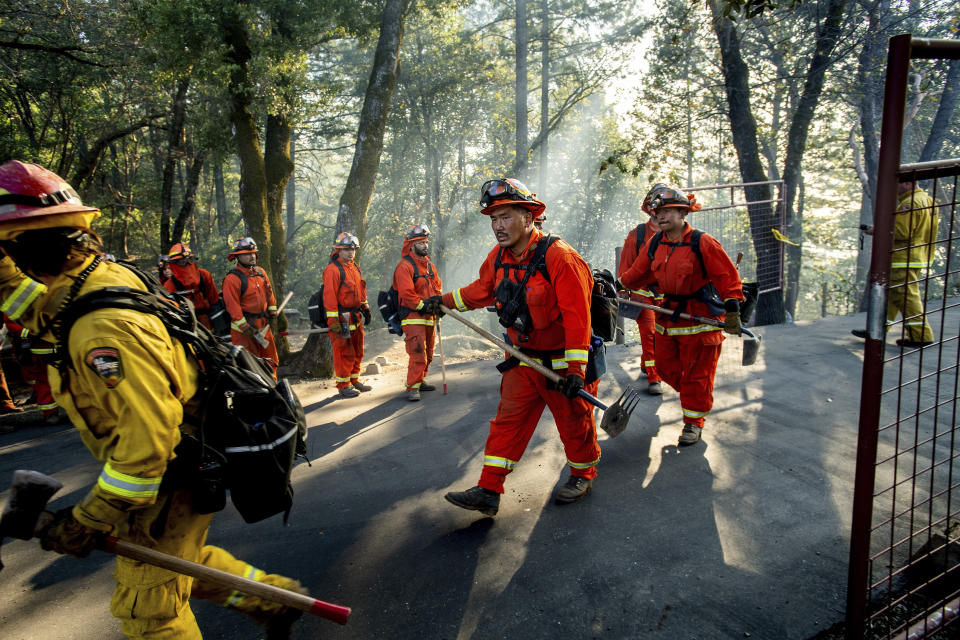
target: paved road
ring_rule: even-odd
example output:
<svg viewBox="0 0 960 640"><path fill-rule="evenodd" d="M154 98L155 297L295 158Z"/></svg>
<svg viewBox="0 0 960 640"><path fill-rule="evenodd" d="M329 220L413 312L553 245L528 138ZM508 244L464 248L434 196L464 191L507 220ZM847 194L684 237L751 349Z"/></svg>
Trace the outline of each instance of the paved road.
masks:
<svg viewBox="0 0 960 640"><path fill-rule="evenodd" d="M681 427L679 399L671 389L661 398L645 396L627 431L614 441L602 436L603 456L593 493L581 503L554 505L551 494L565 481L564 455L548 412L520 465L508 480L499 515L489 518L453 507L441 499L444 492L472 487L479 475L487 424L495 409L499 379L491 360L448 366L449 396L434 392L415 405L400 398L401 372L397 367L371 380L377 389L356 400L332 399L332 389L315 382L298 385L310 426L309 447L313 465L295 469L296 504L287 528L278 519L247 526L230 507L215 519L210 541L265 569L299 577L316 597L353 606L353 617L345 628L314 617L298 625L295 638L552 639L559 638L720 638L807 639L843 618L847 553L862 345L847 332L864 324L862 315L765 329L761 359L755 367L740 368L738 340L727 340L718 375L717 402L702 443L682 450L675 446ZM119 637L118 626L108 615L112 560L99 552L82 562L42 552L37 544L17 541L3 545L6 568L0 578L0 636L9 639L106 639ZM84 493L100 470L71 430L37 426L0 437L0 500L5 500L12 469L29 468L53 474L67 485L53 506L68 506ZM206 638L260 638L259 629L238 615L201 602L193 606ZM600 396L613 401L621 386L639 377L640 345L608 349L609 375Z"/></svg>

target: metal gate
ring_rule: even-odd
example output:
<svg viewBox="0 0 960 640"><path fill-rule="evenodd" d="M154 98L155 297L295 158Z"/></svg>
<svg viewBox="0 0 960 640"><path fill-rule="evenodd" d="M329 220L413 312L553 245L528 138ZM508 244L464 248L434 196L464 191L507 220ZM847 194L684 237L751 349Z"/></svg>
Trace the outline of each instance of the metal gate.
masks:
<svg viewBox="0 0 960 640"><path fill-rule="evenodd" d="M960 159L900 165L909 65L912 59L960 58L960 40L920 40L906 34L891 38L887 67L868 296L867 336L864 354L847 594L847 638L921 638L956 618L960 595L960 405L960 210ZM900 191L900 181L914 181L933 201L916 192Z"/></svg>

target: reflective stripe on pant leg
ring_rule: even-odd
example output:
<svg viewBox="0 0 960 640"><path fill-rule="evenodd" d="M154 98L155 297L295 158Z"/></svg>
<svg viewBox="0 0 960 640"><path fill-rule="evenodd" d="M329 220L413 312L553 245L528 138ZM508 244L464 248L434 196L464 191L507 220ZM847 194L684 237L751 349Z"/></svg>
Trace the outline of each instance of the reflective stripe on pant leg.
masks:
<svg viewBox="0 0 960 640"><path fill-rule="evenodd" d="M717 362L721 351L722 335L715 332L708 332L680 337L680 358L683 369L683 376L679 392L685 422L702 428L713 404L713 385Z"/></svg>
<svg viewBox="0 0 960 640"><path fill-rule="evenodd" d="M569 399L559 392L544 390L546 401L554 418L565 452L571 475L588 478L597 477L596 465L599 461L601 453L596 434L596 426L593 415L592 405L582 398ZM587 392L595 396L600 382L595 381L585 386Z"/></svg>
<svg viewBox="0 0 960 640"><path fill-rule="evenodd" d="M424 377L427 363L425 344L425 325L406 325L404 329L404 344L408 359L408 367L406 379L407 389L418 388Z"/></svg>
<svg viewBox="0 0 960 640"><path fill-rule="evenodd" d="M502 494L504 480L521 458L534 431L546 404L538 387L538 380L545 389L544 377L528 367L514 367L503 374L500 387L500 400L495 418L490 421L490 428L484 452L485 456L479 486Z"/></svg>
<svg viewBox="0 0 960 640"><path fill-rule="evenodd" d="M334 334L329 334L332 345L332 351L336 385L339 390L349 386L350 380L350 372L353 362L353 346L350 340Z"/></svg>
<svg viewBox="0 0 960 640"><path fill-rule="evenodd" d="M641 309L637 318L637 323L641 341L643 365L648 377L648 381L652 383L661 381L661 378L657 371L655 364L655 320L656 312L646 309ZM640 298L643 302L653 304L646 298Z"/></svg>

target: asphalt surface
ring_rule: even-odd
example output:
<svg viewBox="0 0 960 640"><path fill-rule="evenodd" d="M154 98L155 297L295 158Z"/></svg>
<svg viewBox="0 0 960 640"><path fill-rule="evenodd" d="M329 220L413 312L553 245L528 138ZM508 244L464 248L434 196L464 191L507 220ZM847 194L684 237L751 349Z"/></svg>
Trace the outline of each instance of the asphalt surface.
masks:
<svg viewBox="0 0 960 640"><path fill-rule="evenodd" d="M863 314L761 329L763 345L757 365L741 368L739 339L727 339L718 371L715 406L700 444L680 449L675 445L682 426L678 395L668 388L662 397L644 396L626 431L614 440L601 433L602 458L592 494L578 503L557 506L551 496L568 478L561 444L547 410L519 466L508 478L499 514L492 518L451 506L442 495L477 483L489 421L497 405L499 377L491 360L447 366L448 395L425 392L423 402L409 403L401 395L403 367L392 367L368 380L376 389L353 400L337 399L329 382L296 385L308 415L310 464L294 469L295 506L286 528L278 517L253 525L244 524L231 506L214 519L209 540L261 568L299 578L315 597L354 608L347 626L305 616L293 638L551 639L558 638L719 638L808 639L843 618L862 346L848 331L864 326ZM80 561L41 551L37 542L7 541L1 550L6 567L0 575L0 637L10 640L119 638L119 624L109 616L112 559L102 552ZM71 428L33 426L0 436L0 500L5 502L13 469L35 469L55 476L66 485L51 506L66 507L81 498L100 470ZM613 402L624 384L647 385L640 375L640 348L637 344L608 348L608 375L601 384L600 398ZM262 638L262 630L239 615L201 601L192 606L206 638ZM435 365L429 380L440 386L440 367Z"/></svg>

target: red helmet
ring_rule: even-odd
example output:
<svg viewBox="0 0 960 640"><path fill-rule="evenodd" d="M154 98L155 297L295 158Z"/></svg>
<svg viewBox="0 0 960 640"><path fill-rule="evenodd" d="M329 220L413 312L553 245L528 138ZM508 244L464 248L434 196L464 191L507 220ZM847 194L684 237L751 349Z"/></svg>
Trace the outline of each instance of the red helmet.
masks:
<svg viewBox="0 0 960 640"><path fill-rule="evenodd" d="M534 194L521 182L513 178L492 179L484 183L481 188L480 204L482 208L480 212L488 216L496 208L509 205L516 205L528 209L536 217L544 213L546 207L545 203L536 199Z"/></svg>
<svg viewBox="0 0 960 640"><path fill-rule="evenodd" d="M186 259L191 259L195 257L189 246L184 243L175 243L170 249L167 256L169 260Z"/></svg>
<svg viewBox="0 0 960 640"><path fill-rule="evenodd" d="M425 224L417 224L410 227L404 235L404 240L427 240L430 235L430 228Z"/></svg>
<svg viewBox="0 0 960 640"><path fill-rule="evenodd" d="M666 207L686 207L688 212L692 212L699 211L701 207L693 194L688 194L684 195L681 190L659 183L653 186L647 194L642 202L641 209L652 216L658 209Z"/></svg>
<svg viewBox="0 0 960 640"><path fill-rule="evenodd" d="M337 237L333 245L334 249L354 249L359 248L359 242L356 236L348 232L341 232Z"/></svg>
<svg viewBox="0 0 960 640"><path fill-rule="evenodd" d="M67 182L52 172L36 164L11 161L0 166L0 225L7 226L15 222L18 230L65 226L88 228L100 211L96 208L85 206L76 192Z"/></svg>

